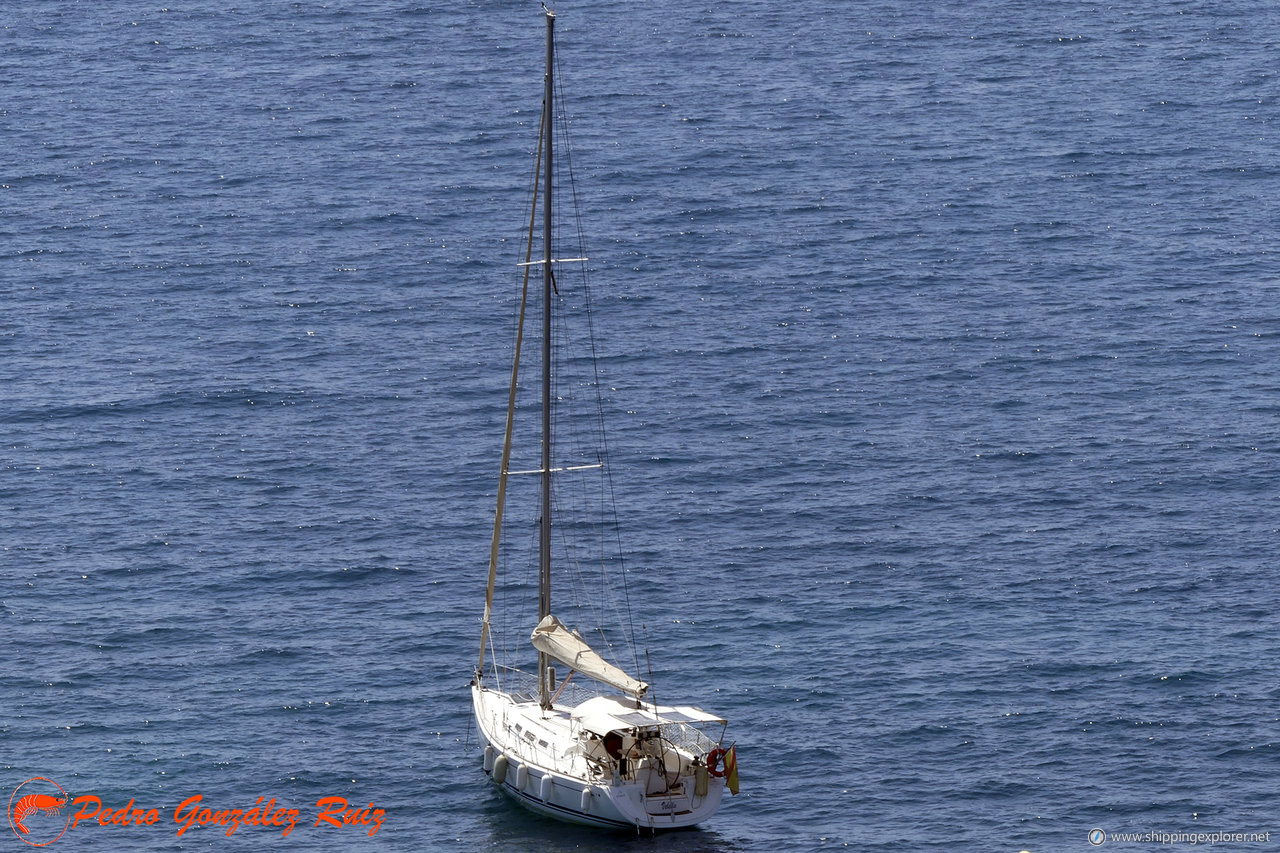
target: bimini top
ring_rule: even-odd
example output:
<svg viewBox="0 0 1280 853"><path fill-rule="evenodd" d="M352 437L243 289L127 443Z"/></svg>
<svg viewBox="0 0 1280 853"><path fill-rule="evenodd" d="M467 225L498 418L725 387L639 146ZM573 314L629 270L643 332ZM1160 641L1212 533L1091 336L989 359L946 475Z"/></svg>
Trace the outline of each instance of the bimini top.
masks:
<svg viewBox="0 0 1280 853"><path fill-rule="evenodd" d="M617 688L638 698L648 689L648 685L606 661L588 645L578 632L570 630L553 615L549 614L542 619L531 635L531 641L535 648L586 676Z"/></svg>
<svg viewBox="0 0 1280 853"><path fill-rule="evenodd" d="M648 704L640 708L634 707L635 702L614 696L597 696L578 705L571 714L573 720L587 730L602 736L614 730L679 723L713 723L726 724L726 720L696 707L688 706L671 707Z"/></svg>

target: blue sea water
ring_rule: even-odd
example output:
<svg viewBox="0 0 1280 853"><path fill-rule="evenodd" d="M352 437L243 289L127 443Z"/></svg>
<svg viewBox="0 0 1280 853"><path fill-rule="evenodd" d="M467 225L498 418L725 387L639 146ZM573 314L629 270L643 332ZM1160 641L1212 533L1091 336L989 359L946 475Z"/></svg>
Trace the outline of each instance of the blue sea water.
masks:
<svg viewBox="0 0 1280 853"><path fill-rule="evenodd" d="M159 809L157 826L77 826L54 850L904 850L1088 850L1091 828L1112 833L1104 849L1149 849L1115 834L1280 833L1280 573L1280 306L1277 9L1261 3L869 3L559 3L560 58L591 265L623 536L646 568L631 596L662 691L725 713L738 746L742 790L700 831L633 840L548 823L501 800L478 769L466 684L474 665L510 353L513 270L541 98L542 19L536 2L74 3L35 0L0 18L0 284L0 463L0 792L45 776L74 794ZM203 828L177 835L172 812L195 793L214 808L250 808L263 796L302 812L296 830ZM319 797L386 809L382 828L312 826Z"/></svg>

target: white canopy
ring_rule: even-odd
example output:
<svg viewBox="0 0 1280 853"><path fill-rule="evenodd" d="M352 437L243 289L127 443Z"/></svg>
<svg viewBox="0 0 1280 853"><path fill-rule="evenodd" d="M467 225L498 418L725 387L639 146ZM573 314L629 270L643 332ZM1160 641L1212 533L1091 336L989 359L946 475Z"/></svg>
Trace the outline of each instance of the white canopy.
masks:
<svg viewBox="0 0 1280 853"><path fill-rule="evenodd" d="M634 678L622 670L606 661L588 645L578 632L570 630L553 615L548 614L532 632L531 641L535 648L586 676L617 688L638 698L649 688L647 684Z"/></svg>
<svg viewBox="0 0 1280 853"><path fill-rule="evenodd" d="M725 724L725 720L701 709L689 706L674 707L651 705L635 708L632 703L619 697L609 696L599 696L583 702L574 709L572 716L584 728L601 736L615 730L672 723L714 723Z"/></svg>

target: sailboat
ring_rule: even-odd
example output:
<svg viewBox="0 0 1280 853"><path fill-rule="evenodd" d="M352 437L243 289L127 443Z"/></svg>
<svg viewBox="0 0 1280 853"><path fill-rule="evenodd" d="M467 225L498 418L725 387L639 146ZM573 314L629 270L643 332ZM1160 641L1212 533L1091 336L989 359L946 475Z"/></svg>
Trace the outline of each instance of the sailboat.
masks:
<svg viewBox="0 0 1280 853"><path fill-rule="evenodd" d="M552 130L555 116L555 13L547 9L544 96L530 224L517 329L480 644L480 656L470 690L486 775L503 793L535 812L575 823L607 828L652 831L692 827L714 814L726 788L737 794L736 750L725 746L726 719L692 705L662 705L653 700L651 685L607 659L586 640L582 632L565 624L553 613L552 582L553 477L573 477L578 469L601 466L559 464L553 442L553 310L558 298L554 266L588 259L554 257ZM536 670L528 671L498 664L494 653L494 602L509 478L522 472L539 478L537 551L538 599L535 619L530 601L525 629L537 654ZM532 471L511 471L513 430L530 269L541 272L541 305L540 466ZM542 197L542 258L532 260L540 190ZM556 664L568 668L565 677L557 681Z"/></svg>

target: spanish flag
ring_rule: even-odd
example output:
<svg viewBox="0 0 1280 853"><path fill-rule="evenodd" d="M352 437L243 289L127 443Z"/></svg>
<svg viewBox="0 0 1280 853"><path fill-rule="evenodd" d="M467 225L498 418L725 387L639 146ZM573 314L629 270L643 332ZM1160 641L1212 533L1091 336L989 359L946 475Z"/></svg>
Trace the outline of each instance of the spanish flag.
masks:
<svg viewBox="0 0 1280 853"><path fill-rule="evenodd" d="M726 785L732 795L736 795L739 791L739 782L736 763L736 744L729 748L728 752L724 755L724 765L726 780Z"/></svg>

